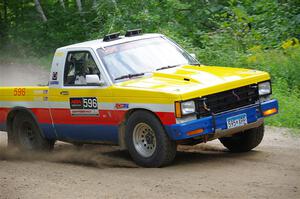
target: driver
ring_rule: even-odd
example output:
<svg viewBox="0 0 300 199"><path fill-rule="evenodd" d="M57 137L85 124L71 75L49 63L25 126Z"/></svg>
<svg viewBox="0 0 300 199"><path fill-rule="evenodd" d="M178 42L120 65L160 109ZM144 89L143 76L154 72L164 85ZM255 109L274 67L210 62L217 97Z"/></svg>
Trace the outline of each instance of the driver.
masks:
<svg viewBox="0 0 300 199"><path fill-rule="evenodd" d="M75 80L75 84L78 85L86 85L86 75L91 74L97 74L99 77L100 79L100 73L93 59L89 53L85 54L81 59L82 60L84 60L80 62L82 63L78 70Z"/></svg>

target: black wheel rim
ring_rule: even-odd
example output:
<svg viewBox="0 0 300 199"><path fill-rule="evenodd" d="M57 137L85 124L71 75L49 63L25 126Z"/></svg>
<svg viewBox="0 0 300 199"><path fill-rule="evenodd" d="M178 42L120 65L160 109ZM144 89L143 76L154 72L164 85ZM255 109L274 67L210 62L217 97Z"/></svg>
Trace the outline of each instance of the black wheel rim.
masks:
<svg viewBox="0 0 300 199"><path fill-rule="evenodd" d="M21 126L20 125L19 134L20 142L23 147L27 149L33 149L34 145L36 141L36 134L33 127L31 123L27 122L23 122Z"/></svg>

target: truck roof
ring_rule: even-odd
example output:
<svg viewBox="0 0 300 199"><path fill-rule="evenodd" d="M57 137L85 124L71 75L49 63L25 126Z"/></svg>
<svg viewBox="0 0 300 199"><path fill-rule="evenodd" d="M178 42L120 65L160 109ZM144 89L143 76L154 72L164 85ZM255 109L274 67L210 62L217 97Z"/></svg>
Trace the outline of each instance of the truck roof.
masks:
<svg viewBox="0 0 300 199"><path fill-rule="evenodd" d="M136 36L127 37L123 36L120 36L119 39L114 40L110 41L103 41L103 38L95 40L88 41L80 43L70 45L58 48L57 50L63 50L73 48L91 48L96 49L109 46L127 42L132 41L143 39L156 37L163 36L162 34L152 33L150 34L144 34Z"/></svg>

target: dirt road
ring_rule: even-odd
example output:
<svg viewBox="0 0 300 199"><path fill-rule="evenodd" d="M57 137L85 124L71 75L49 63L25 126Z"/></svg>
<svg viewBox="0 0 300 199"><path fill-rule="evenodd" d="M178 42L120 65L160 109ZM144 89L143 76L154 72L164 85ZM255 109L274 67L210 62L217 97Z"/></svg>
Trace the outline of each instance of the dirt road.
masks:
<svg viewBox="0 0 300 199"><path fill-rule="evenodd" d="M165 168L155 169L139 168L131 161L129 155L115 147L86 145L81 151L71 145L60 142L56 144L54 152L47 154L21 154L15 151L9 151L5 148L7 139L6 133L0 131L0 198L80 198L273 198L300 198L300 138L292 136L288 129L267 127L264 140L261 145L249 153L237 154L230 153L217 141L190 147L181 147L173 165ZM17 65L9 69L0 64L0 85L13 85L32 84L48 77L48 73L34 67ZM17 79L18 81L9 83Z"/></svg>

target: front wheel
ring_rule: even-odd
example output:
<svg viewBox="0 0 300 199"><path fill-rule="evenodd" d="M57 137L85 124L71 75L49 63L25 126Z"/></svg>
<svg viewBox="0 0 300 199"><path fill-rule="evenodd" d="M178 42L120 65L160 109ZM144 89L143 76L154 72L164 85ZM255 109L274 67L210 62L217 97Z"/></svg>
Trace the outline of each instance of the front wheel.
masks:
<svg viewBox="0 0 300 199"><path fill-rule="evenodd" d="M246 152L251 150L260 144L263 138L264 134L264 125L261 125L261 126L238 133L233 135L232 137L228 137L220 138L221 143L232 152Z"/></svg>
<svg viewBox="0 0 300 199"><path fill-rule="evenodd" d="M158 119L151 113L146 111L137 111L132 114L128 120L125 135L126 144L129 152L131 156L136 163L141 166L148 167L161 167L167 165L171 163L175 157L176 153L176 143L169 139L162 125Z"/></svg>

